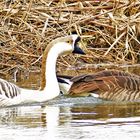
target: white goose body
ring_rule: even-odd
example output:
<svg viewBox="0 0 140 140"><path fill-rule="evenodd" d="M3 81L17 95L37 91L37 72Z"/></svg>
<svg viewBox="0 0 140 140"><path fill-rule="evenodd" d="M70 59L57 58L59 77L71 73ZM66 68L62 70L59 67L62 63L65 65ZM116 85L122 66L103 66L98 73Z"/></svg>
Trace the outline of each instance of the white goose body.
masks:
<svg viewBox="0 0 140 140"><path fill-rule="evenodd" d="M47 46L42 59L42 77L41 90L32 90L20 88L12 83L5 81L7 80L0 79L0 107L7 106L17 105L21 104L32 103L38 103L47 101L56 97L59 95L60 91L56 75L56 64L57 58L60 54L65 53L72 53L72 52L81 54L83 53L84 54L80 48L76 46L78 41L80 40L78 36L76 35L70 35L70 36L59 38L58 38L53 41ZM72 41L72 44L66 43L68 41ZM77 51L76 49L78 48L79 50Z"/></svg>

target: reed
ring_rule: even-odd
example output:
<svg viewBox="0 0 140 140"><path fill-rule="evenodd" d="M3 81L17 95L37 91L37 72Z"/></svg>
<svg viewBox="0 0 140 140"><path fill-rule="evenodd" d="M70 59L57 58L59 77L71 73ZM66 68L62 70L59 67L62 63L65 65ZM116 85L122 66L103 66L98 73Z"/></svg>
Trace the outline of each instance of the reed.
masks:
<svg viewBox="0 0 140 140"><path fill-rule="evenodd" d="M94 64L103 62L106 63L111 62L115 62L115 64L120 64L124 63L133 64L139 63L140 59L139 53L140 49L140 4L139 0L107 0L109 1L101 0L32 0L2 0L0 3L0 73L3 74L13 73L16 68L17 71L17 68L23 71L28 69L29 70L40 71L41 57L45 47L50 41L57 37L64 36L73 33L79 34L82 38L82 42L81 44L87 52L87 56L60 56L58 63L58 72L61 73L70 67L75 66L80 66L84 63L85 64Z"/></svg>

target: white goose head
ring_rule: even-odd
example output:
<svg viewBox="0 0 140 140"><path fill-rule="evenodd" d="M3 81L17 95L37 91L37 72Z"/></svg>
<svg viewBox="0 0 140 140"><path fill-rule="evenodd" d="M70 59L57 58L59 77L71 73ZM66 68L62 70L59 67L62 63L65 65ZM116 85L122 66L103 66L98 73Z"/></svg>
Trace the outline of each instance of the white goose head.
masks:
<svg viewBox="0 0 140 140"><path fill-rule="evenodd" d="M39 89L43 90L46 86L46 81L49 81L49 75L51 74L52 70L54 70L56 65L55 65L52 64L56 63L56 61L57 57L61 54L71 53L84 54L85 54L81 48L79 48L78 43L80 41L80 37L77 35L68 35L70 36L62 37L58 38L49 43L44 52L42 60L42 75L41 88ZM52 73L55 73L55 77L56 75L56 71ZM54 66L53 68L51 67L53 65ZM52 77L51 78L52 80ZM48 85L48 82L47 83Z"/></svg>

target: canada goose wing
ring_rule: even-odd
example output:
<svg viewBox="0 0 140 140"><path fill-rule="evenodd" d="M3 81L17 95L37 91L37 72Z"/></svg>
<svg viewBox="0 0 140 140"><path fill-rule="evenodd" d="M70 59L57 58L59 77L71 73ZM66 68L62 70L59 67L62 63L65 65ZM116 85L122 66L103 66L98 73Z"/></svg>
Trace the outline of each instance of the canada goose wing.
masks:
<svg viewBox="0 0 140 140"><path fill-rule="evenodd" d="M82 80L81 82L80 80L78 81L73 83L69 91L69 95L79 95L84 93L88 93L90 92L98 94L99 97L103 99L118 101L130 101L135 100L139 98L140 98L140 78L137 76L128 74L130 75L126 76L128 75L120 76L116 75L110 76L102 76L91 78L90 79L88 74L88 78L89 80L86 79L85 81Z"/></svg>
<svg viewBox="0 0 140 140"><path fill-rule="evenodd" d="M71 78L70 81L73 82L85 81L85 80L88 76L88 74L81 74L83 75L76 76Z"/></svg>
<svg viewBox="0 0 140 140"><path fill-rule="evenodd" d="M121 71L109 70L103 70L105 71L101 71L94 74L85 74L78 76L76 76L70 79L72 80L70 81L74 82L85 81L83 82L89 81L87 82L92 81L96 78L102 77L115 76L126 76L140 78L140 77L134 74L129 74L131 73Z"/></svg>

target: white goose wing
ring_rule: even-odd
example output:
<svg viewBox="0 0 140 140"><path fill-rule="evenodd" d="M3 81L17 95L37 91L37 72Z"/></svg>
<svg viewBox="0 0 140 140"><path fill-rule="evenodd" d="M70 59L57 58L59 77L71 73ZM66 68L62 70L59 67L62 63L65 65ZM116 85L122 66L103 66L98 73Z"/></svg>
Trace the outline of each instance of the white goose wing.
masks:
<svg viewBox="0 0 140 140"><path fill-rule="evenodd" d="M20 88L14 84L6 81L7 80L0 79L0 107L7 106L9 106L13 104L12 101L13 103L12 99L21 93Z"/></svg>

